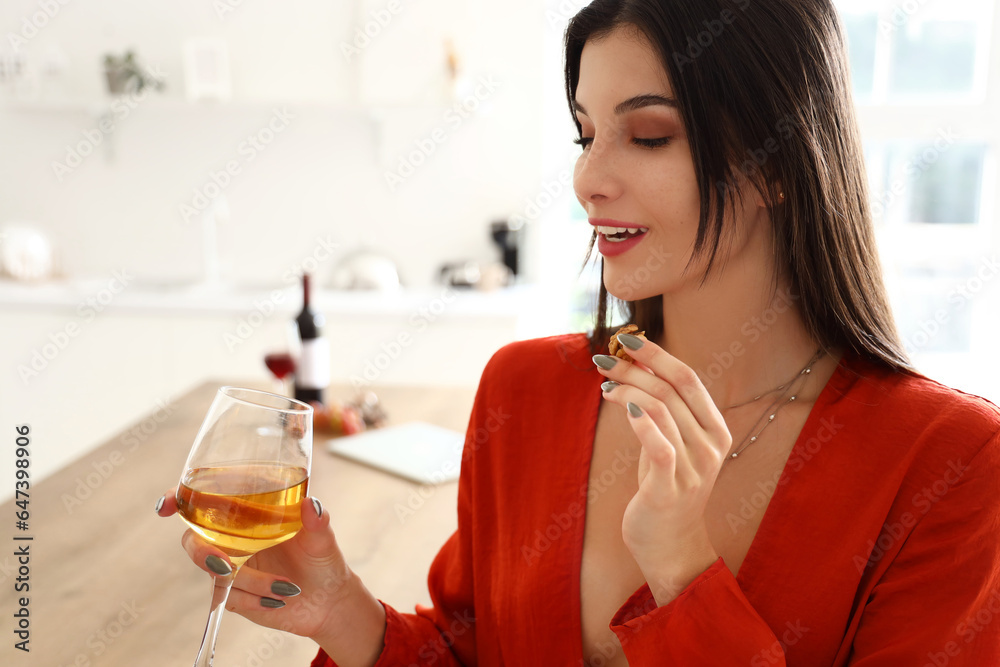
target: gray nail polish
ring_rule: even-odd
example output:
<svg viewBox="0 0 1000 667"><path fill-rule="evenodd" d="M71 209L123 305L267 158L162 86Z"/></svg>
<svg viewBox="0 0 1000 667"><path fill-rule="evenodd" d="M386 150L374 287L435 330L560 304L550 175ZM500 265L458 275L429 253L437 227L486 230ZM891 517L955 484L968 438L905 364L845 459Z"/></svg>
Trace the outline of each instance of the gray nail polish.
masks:
<svg viewBox="0 0 1000 667"><path fill-rule="evenodd" d="M618 334L618 341L624 346L630 350L634 351L639 349L644 345L645 341L631 334Z"/></svg>
<svg viewBox="0 0 1000 667"><path fill-rule="evenodd" d="M276 609L281 608L285 606L285 602L275 599L267 597L262 597L260 603L262 607Z"/></svg>
<svg viewBox="0 0 1000 667"><path fill-rule="evenodd" d="M617 358L606 355L593 355L593 361L596 365L605 370L610 370L617 364L618 360Z"/></svg>
<svg viewBox="0 0 1000 667"><path fill-rule="evenodd" d="M215 555L209 555L205 560L205 564L210 570L216 574L223 576L231 574L232 570L225 560Z"/></svg>
<svg viewBox="0 0 1000 667"><path fill-rule="evenodd" d="M604 392L610 393L621 384L613 381L607 381L602 383L601 387Z"/></svg>
<svg viewBox="0 0 1000 667"><path fill-rule="evenodd" d="M637 418L643 416L643 411L635 404L631 402L627 402L627 407L628 411L632 417Z"/></svg>
<svg viewBox="0 0 1000 667"><path fill-rule="evenodd" d="M310 498L312 502L317 515L317 516L322 517L324 510L323 506L319 500L313 497L314 498Z"/></svg>
<svg viewBox="0 0 1000 667"><path fill-rule="evenodd" d="M163 505L165 501L165 495L164 495L160 497L155 506L155 511L158 515Z"/></svg>
<svg viewBox="0 0 1000 667"><path fill-rule="evenodd" d="M270 588L273 593L286 597L295 596L301 594L301 589L293 583L279 580L273 582Z"/></svg>

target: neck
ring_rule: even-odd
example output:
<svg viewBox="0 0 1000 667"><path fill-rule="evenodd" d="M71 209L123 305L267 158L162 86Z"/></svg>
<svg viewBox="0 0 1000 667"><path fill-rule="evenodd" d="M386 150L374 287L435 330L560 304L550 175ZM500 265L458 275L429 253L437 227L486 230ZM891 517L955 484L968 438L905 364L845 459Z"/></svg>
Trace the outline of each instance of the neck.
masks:
<svg viewBox="0 0 1000 667"><path fill-rule="evenodd" d="M760 258L771 256L768 252L744 252L730 258L724 272L714 272L704 286L699 288L700 275L675 290L663 294L664 333L660 345L695 371L719 408L747 401L790 380L810 362L821 345L807 332L799 307L800 295L793 292L787 280L781 280L775 293L771 293L769 271L761 271ZM832 361L830 354L814 362L812 374ZM807 401L816 390L811 382L803 386L803 399Z"/></svg>

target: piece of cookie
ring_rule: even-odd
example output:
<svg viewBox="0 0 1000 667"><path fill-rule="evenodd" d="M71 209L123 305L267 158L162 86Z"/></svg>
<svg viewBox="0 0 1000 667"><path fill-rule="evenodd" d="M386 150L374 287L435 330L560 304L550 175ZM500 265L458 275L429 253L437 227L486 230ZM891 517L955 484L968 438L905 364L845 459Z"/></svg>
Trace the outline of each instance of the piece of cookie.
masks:
<svg viewBox="0 0 1000 667"><path fill-rule="evenodd" d="M630 334L647 341L643 331L638 331L638 326L634 324L627 324L619 329L616 333L612 335L609 344L609 354L628 361L633 361L625 349L618 340L618 334Z"/></svg>

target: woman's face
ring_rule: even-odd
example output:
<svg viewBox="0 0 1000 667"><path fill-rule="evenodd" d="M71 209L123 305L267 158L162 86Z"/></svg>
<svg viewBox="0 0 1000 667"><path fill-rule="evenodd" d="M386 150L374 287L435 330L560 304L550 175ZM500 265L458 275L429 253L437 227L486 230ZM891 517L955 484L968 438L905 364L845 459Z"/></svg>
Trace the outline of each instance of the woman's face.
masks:
<svg viewBox="0 0 1000 667"><path fill-rule="evenodd" d="M604 257L604 282L609 293L621 299L632 301L674 291L687 281L699 282L708 258L694 265L686 276L681 275L690 257L697 232L700 204L692 157L679 110L673 107L672 87L657 54L640 33L618 29L601 40L589 40L583 49L576 98L576 115L582 127L582 153L576 164L574 186L578 199L598 231L623 232L626 228L639 229L638 236L623 242L598 233L598 248ZM724 259L725 243L721 244L716 262Z"/></svg>

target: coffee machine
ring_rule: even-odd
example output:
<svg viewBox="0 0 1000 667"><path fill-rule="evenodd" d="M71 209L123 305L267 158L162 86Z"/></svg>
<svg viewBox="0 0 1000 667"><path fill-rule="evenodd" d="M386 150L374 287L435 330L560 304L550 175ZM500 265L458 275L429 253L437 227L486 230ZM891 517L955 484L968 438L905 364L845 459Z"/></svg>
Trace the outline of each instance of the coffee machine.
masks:
<svg viewBox="0 0 1000 667"><path fill-rule="evenodd" d="M491 233L494 241L501 251L501 260L505 266L509 268L515 279L519 274L519 259L521 247L523 243L523 222L515 217L501 220L497 220L491 223Z"/></svg>

